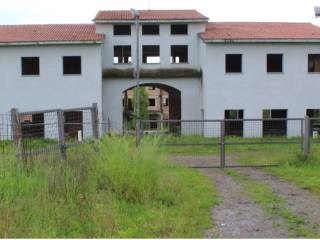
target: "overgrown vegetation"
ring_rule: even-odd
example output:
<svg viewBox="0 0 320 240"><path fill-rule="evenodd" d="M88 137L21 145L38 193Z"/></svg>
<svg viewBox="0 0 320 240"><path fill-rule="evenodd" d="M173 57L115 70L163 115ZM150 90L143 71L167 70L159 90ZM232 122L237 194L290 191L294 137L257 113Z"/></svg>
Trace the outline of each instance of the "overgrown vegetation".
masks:
<svg viewBox="0 0 320 240"><path fill-rule="evenodd" d="M274 216L278 216L282 218L291 237L319 237L319 233L313 231L304 219L300 216L293 213L287 208L287 204L285 200L277 195L269 186L261 182L255 181L244 175L235 170L228 169L224 171L236 180L241 182L245 187L246 191L253 200L257 203L269 214Z"/></svg>
<svg viewBox="0 0 320 240"><path fill-rule="evenodd" d="M143 141L138 149L135 148L133 139L113 136L109 138L102 139L99 144L90 144L68 150L68 161L64 162L59 159L41 161L37 160L25 162L17 161L13 156L1 160L0 181L0 237L11 238L24 237L28 238L83 237L106 237L110 238L125 237L131 238L140 237L147 238L158 237L202 237L204 230L211 227L210 208L217 203L217 198L212 181L198 172L184 167L175 165L166 161L166 157L154 141Z"/></svg>

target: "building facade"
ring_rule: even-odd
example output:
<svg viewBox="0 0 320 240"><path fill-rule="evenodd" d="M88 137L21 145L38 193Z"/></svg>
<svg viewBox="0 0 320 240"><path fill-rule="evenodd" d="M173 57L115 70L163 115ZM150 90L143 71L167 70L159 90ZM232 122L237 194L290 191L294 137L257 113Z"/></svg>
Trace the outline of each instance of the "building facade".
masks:
<svg viewBox="0 0 320 240"><path fill-rule="evenodd" d="M168 103L168 111L162 110L160 119L190 119L299 118L306 116L319 117L320 107L319 95L320 83L320 28L309 23L227 23L209 22L208 18L195 10L141 10L140 15L139 32L140 44L137 52L136 45L136 33L135 20L130 11L100 11L94 19L94 24L0 26L0 70L2 74L0 80L0 112L6 112L15 107L23 111L53 108L69 108L89 105L94 102L98 103L102 121L110 120L120 125L124 123L124 93L130 91L135 87L134 72L138 52L139 58L141 86L159 89L167 93ZM234 135L253 136L260 136L269 130L264 129L249 135L245 124L235 130ZM295 129L283 123L279 128L280 133L292 136L298 134ZM151 106L149 111L160 112Z"/></svg>

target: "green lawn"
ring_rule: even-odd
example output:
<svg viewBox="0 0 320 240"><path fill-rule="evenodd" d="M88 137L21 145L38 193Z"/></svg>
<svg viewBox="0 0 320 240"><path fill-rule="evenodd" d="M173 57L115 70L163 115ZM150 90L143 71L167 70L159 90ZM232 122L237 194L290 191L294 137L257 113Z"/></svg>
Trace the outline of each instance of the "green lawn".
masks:
<svg viewBox="0 0 320 240"><path fill-rule="evenodd" d="M219 201L212 180L197 171L168 162L165 155L157 146L157 142L143 141L137 150L132 138L112 137L103 139L98 144L88 144L69 149L67 162L61 161L59 157L45 160L41 159L24 162L15 159L15 152L7 149L6 154L0 156L0 238L16 238L20 237L31 238L72 238L76 237L94 238L98 237L115 238L176 238L203 237L204 231L212 226L210 210ZM40 146L41 142L34 146Z"/></svg>

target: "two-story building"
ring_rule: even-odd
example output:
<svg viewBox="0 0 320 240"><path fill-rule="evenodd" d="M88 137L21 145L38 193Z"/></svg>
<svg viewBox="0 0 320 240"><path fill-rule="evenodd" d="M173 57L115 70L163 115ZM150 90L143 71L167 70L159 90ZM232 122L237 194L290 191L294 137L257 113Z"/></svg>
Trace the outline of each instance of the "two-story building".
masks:
<svg viewBox="0 0 320 240"><path fill-rule="evenodd" d="M139 49L136 49L136 24L131 11L100 11L93 20L95 24L37 25L0 26L0 97L0 112L6 112L15 107L23 111L53 108L68 108L89 105L93 102L98 102L102 120L108 119L120 125L123 123L123 93L135 87L134 70L138 52L139 58L141 85L161 89L169 94L169 119L195 119L290 118L303 117L307 114L312 117L319 116L320 110L319 92L320 86L320 28L309 23L235 23L209 22L208 18L195 10L141 10L139 21ZM284 124L279 127L283 134L293 135L297 134L296 130ZM246 126L239 125L237 134L246 135Z"/></svg>

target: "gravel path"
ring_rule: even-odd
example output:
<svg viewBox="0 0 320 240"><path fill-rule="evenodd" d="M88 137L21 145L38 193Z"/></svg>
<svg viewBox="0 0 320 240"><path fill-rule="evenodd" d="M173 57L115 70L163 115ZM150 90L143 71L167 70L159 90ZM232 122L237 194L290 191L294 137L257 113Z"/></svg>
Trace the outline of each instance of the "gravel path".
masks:
<svg viewBox="0 0 320 240"><path fill-rule="evenodd" d="M315 231L320 233L320 198L314 195L308 191L300 188L278 178L272 175L266 173L261 170L252 168L243 168L241 169L237 169L239 172L249 177L254 180L263 182L271 187L277 195L281 197L286 200L288 209L294 214L302 216L307 222Z"/></svg>
<svg viewBox="0 0 320 240"><path fill-rule="evenodd" d="M211 177L214 181L221 198L222 203L213 209L212 210L212 217L216 226L216 227L205 232L205 237L208 238L219 236L219 238L284 238L288 236L286 230L273 226L280 225L281 220L271 216L267 216L260 207L252 201L245 195L245 191L241 185L218 169L201 169L205 174Z"/></svg>

